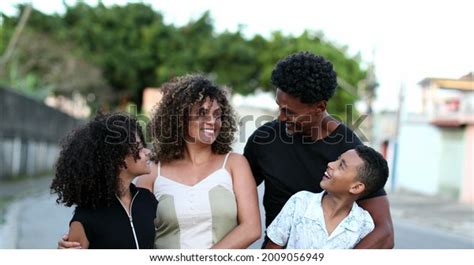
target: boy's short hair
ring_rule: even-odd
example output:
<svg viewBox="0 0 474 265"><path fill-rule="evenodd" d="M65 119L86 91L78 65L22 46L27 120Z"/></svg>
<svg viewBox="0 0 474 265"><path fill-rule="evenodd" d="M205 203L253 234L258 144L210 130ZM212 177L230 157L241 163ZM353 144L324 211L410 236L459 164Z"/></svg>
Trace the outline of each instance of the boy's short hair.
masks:
<svg viewBox="0 0 474 265"><path fill-rule="evenodd" d="M365 196L375 192L380 189L383 188L388 178L389 172L387 162L381 154L376 151L372 148L364 145L358 145L355 149L359 157L363 160L364 164L358 169L358 173L357 178L365 185L365 189L360 198Z"/></svg>

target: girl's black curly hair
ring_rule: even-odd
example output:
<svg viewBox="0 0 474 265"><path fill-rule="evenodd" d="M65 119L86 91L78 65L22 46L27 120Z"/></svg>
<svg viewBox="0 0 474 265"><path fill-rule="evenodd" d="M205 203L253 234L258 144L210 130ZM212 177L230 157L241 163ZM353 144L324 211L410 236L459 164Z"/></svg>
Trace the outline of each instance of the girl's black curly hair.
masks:
<svg viewBox="0 0 474 265"><path fill-rule="evenodd" d="M124 160L127 155L132 154L135 159L139 159L139 152L142 145L137 143L136 134L140 139L145 144L142 129L135 119L124 113L118 113L108 114L98 113L94 119L70 133L61 143L62 148L55 167L55 177L50 187L52 192L58 195L57 203L62 203L69 207L74 205L91 208L96 208L110 205L119 191L120 184L119 175L121 168L126 168Z"/></svg>
<svg viewBox="0 0 474 265"><path fill-rule="evenodd" d="M234 134L237 130L233 110L229 103L224 90L214 84L202 75L198 74L191 74L179 77L163 85L163 97L158 107L154 112L150 123L155 152L153 160L157 163L158 161L167 162L183 158L185 149L185 140L188 130L189 115L193 106L196 104L202 105L206 99L216 100L220 107L222 112L221 119L221 128L216 140L211 147L213 152L217 154L225 154L232 150L231 145L234 139Z"/></svg>
<svg viewBox="0 0 474 265"><path fill-rule="evenodd" d="M286 93L298 98L303 103L315 103L322 100L328 100L334 95L337 84L337 77L331 62L320 56L315 55L309 52L300 52L291 55L279 61L273 70L271 76L272 84Z"/></svg>

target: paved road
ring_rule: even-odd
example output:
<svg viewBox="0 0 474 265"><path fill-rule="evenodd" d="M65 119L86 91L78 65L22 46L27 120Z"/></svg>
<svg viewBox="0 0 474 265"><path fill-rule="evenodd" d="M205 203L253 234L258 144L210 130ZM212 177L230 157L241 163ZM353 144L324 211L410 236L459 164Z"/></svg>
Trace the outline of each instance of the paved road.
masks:
<svg viewBox="0 0 474 265"><path fill-rule="evenodd" d="M395 248L400 249L474 249L474 238L463 237L437 229L430 227L425 227L414 223L409 220L404 220L394 219L395 229Z"/></svg>
<svg viewBox="0 0 474 265"><path fill-rule="evenodd" d="M72 216L73 209L56 204L53 196L46 192L37 197L29 198L21 202L21 210L19 214L17 248L24 249L33 249L56 248L58 239L66 232L68 231L68 222Z"/></svg>

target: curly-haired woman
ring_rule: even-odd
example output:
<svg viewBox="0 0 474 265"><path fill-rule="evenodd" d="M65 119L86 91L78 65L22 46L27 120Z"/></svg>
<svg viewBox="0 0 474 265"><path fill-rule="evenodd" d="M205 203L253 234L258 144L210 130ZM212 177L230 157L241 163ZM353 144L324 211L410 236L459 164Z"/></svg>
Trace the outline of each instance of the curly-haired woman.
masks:
<svg viewBox="0 0 474 265"><path fill-rule="evenodd" d="M155 223L156 229L155 248L246 248L261 236L261 230L256 185L247 160L242 155L230 152L236 129L235 116L223 90L201 75L195 74L180 77L167 84L161 103L153 115L151 126L156 152L155 163L151 168L151 173L140 177L136 185L152 190L159 202Z"/></svg>
<svg viewBox="0 0 474 265"><path fill-rule="evenodd" d="M137 121L125 114L103 114L99 113L93 120L71 133L64 141L56 166L56 172L50 189L58 195L57 202L69 206L76 205L74 215L70 222L69 241L78 242L82 248L105 248L109 249L134 248L154 248L154 220L156 213L157 200L149 190L135 187L131 182L135 176L150 173L149 158L150 151L143 146L144 138L141 128Z"/></svg>

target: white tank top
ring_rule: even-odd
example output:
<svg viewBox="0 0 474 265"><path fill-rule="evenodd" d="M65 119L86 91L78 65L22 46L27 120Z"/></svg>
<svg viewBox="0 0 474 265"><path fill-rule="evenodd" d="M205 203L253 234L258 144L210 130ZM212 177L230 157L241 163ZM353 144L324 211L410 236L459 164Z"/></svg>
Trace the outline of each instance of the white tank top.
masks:
<svg viewBox="0 0 474 265"><path fill-rule="evenodd" d="M225 157L222 167L213 172L199 182L192 186L186 185L161 175L161 163L158 164L158 174L154 184L154 193L159 203L157 209L157 216L155 220L156 233L155 240L155 248L189 248L198 249L209 248L219 241L233 229L237 224L237 208L235 196L233 190L232 177L225 167L230 152Z"/></svg>

